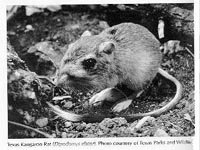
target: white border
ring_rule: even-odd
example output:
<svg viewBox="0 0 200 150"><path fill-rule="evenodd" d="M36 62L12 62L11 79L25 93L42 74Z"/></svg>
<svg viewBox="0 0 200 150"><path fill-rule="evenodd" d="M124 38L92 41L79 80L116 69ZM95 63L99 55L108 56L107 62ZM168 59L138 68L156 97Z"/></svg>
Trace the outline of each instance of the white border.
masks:
<svg viewBox="0 0 200 150"><path fill-rule="evenodd" d="M1 38L0 47L0 69L0 101L1 99L0 112L1 115L0 120L1 124L0 125L0 137L1 143L0 147L3 149L7 148L6 147L7 141L7 121L7 64L6 66L7 59L7 55L6 36L7 32L6 27L7 29L6 16L6 8L5 4L0 1L0 40Z"/></svg>
<svg viewBox="0 0 200 150"><path fill-rule="evenodd" d="M195 137L194 141L195 149L200 149L200 116L200 100L199 102L200 94L200 69L200 51L200 21L200 4L199 0L197 0L194 6L194 18L195 24L194 28L195 30L194 35L195 39L194 43L195 42L194 46L195 50L195 125Z"/></svg>
<svg viewBox="0 0 200 150"><path fill-rule="evenodd" d="M137 3L141 3L139 4L146 3L192 3L195 1L193 0L89 0L85 1L81 0L49 0L10 0L6 2L8 6L9 5L39 5L37 4L44 5L48 5L65 4L113 4L121 4L130 3L130 4Z"/></svg>
<svg viewBox="0 0 200 150"><path fill-rule="evenodd" d="M6 50L6 12L6 5L45 5L68 4L107 4L116 3L120 4L127 3L133 4L132 3L185 3L195 3L195 14L194 12L195 18L195 100L196 98L195 107L196 127L195 131L194 144L194 149L197 150L199 149L199 143L200 139L199 134L199 129L200 115L199 109L200 105L199 98L199 82L200 84L199 77L200 73L199 72L199 19L199 0L164 0L166 1L160 0L133 0L135 1L127 0L87 0L87 2L82 0L71 0L69 1L63 0L19 0L2 0L0 3L0 25L1 23L0 32L0 39L2 39L0 43L0 65L1 63L0 72L0 86L1 90L0 91L1 102L0 109L1 115L0 119L1 123L0 129L1 127L0 142L1 142L0 149L7 149L7 120L7 107L7 75L6 60L7 62L6 55L7 57ZM186 150L191 148L184 145L180 147L172 146L174 147L168 147L163 145L162 149L160 146L148 147L136 147L134 148L143 149L149 149L153 148L154 150L161 149L171 150L179 148ZM146 137L142 138L103 138L102 140L108 141L119 140L125 140L123 141L143 139L148 140L153 140L154 138L150 137L151 138ZM33 139L27 140L21 139L16 141L51 141L54 139ZM186 138L190 139L190 137L171 137L169 138L155 138L156 139L175 139ZM79 141L83 139L59 139L59 141L67 141L65 140L74 141ZM86 149L90 148L94 149L103 148L99 147L94 148L90 147L86 147ZM124 147L117 147L118 150L123 148L128 149L130 148ZM102 149L112 148L116 149L116 147L105 147ZM99 140L99 137L94 139L87 139L90 140ZM42 149L52 149L52 147L47 148L40 148ZM84 149L82 146L78 149ZM129 149L133 149L134 147L132 147ZM59 149L58 147L53 149ZM60 149L65 149L64 147ZM12 149L17 149L16 147ZM24 149L29 149L28 147ZM35 149L34 147L30 149ZM11 141L13 140L8 140Z"/></svg>

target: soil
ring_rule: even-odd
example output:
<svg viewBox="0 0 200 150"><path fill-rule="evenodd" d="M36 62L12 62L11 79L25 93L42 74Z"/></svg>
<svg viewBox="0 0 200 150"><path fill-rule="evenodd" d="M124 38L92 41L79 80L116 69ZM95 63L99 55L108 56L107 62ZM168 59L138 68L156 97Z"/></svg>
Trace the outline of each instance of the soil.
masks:
<svg viewBox="0 0 200 150"><path fill-rule="evenodd" d="M140 120L129 122L123 118L106 118L100 122L93 123L87 122L80 122L74 123L55 116L44 102L49 101L55 105L59 105L62 109L72 111L76 113L81 114L88 112L99 113L110 113L109 110L99 109L88 110L88 99L97 91L91 91L87 93L81 92L62 91L61 89L47 85L38 93L35 89L31 90L36 93L36 98L39 94L40 108L37 114L35 109L31 109L32 106L28 107L23 103L18 101L13 102L14 96L10 96L9 90L8 95L9 106L16 107L21 110L23 115L18 114L22 119L21 123L31 126L58 138L109 137L130 137L159 136L159 131L165 131L160 136L194 136L195 132L194 97L194 58L186 51L181 51L170 55L164 54L162 67L179 80L183 86L184 90L180 102L170 111L156 118L151 119L147 121L138 129L134 128ZM32 73L53 77L56 71L59 66L54 64L60 61L69 44L79 38L84 31L88 30L95 34L99 33L109 25L113 25L109 19L105 10L97 9L88 9L77 5L78 9L65 7L61 10L53 13L47 10L41 13L36 13L31 16L19 15L14 18L8 23L7 34L11 44L18 55L25 63ZM146 112L162 107L172 99L175 93L176 89L172 83L157 75L153 82L139 98L134 101L129 109L121 113L128 114ZM38 57L31 57L36 53L29 52L30 48L39 43L47 41L52 43L47 43L47 47L52 45L60 50L59 57L56 53L55 58L47 59L47 55L42 55L42 53L48 54L42 50L36 54ZM24 129L10 124L9 131L9 138L37 138L43 136L28 129ZM60 101L53 101L52 98L58 95L70 95L72 99L63 99ZM26 111L32 117L32 121L27 121ZM17 82L10 84L8 89L13 89L15 84L17 88ZM8 120L18 120L11 113ZM40 61L45 62L43 66L38 65ZM120 18L122 23L127 20ZM46 69L45 73L38 70ZM16 91L25 90L23 88ZM31 30L27 27L32 27ZM18 98L18 95L13 94ZM52 61L53 63L48 63Z"/></svg>

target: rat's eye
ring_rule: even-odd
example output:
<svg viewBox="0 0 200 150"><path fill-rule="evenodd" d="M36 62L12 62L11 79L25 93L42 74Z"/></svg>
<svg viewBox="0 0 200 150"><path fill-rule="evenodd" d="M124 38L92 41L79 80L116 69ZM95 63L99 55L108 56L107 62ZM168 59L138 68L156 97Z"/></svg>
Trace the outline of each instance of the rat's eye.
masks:
<svg viewBox="0 0 200 150"><path fill-rule="evenodd" d="M94 68L97 61L93 58L91 58L84 60L82 63L83 67L86 69L90 69Z"/></svg>

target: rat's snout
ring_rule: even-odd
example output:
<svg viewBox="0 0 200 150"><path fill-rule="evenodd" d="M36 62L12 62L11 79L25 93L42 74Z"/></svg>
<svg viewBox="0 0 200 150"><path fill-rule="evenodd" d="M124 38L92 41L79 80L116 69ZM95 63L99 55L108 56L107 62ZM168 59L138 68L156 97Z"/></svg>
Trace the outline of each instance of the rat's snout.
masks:
<svg viewBox="0 0 200 150"><path fill-rule="evenodd" d="M70 64L70 65L65 64L59 71L57 75L56 80L55 82L56 86L64 87L66 85L71 81L74 79L75 79L75 75L74 70L75 70L74 66Z"/></svg>
<svg viewBox="0 0 200 150"><path fill-rule="evenodd" d="M68 75L66 74L61 76L59 75L56 79L56 83L55 81L56 86L61 87L65 82L68 78Z"/></svg>
<svg viewBox="0 0 200 150"><path fill-rule="evenodd" d="M56 86L62 87L63 86L69 84L70 80L71 81L76 77L72 75L70 75L70 74L65 72L65 73L62 74L58 76L56 82Z"/></svg>

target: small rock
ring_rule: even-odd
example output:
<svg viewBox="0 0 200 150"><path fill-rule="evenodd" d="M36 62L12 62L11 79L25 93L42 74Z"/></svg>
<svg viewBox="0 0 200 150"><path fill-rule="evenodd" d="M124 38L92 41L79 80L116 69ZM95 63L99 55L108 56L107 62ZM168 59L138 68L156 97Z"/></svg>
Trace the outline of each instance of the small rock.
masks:
<svg viewBox="0 0 200 150"><path fill-rule="evenodd" d="M97 133L97 135L101 136L105 134L104 133L102 130L99 130Z"/></svg>
<svg viewBox="0 0 200 150"><path fill-rule="evenodd" d="M97 8L97 5L88 5L89 8L93 10Z"/></svg>
<svg viewBox="0 0 200 150"><path fill-rule="evenodd" d="M72 97L68 95L66 96L57 96L53 97L53 99L51 100L55 101L59 101L65 99L72 99Z"/></svg>
<svg viewBox="0 0 200 150"><path fill-rule="evenodd" d="M165 43L164 44L164 52L162 53L167 54L167 53L170 54L176 53L183 50L183 48L184 47L180 46L180 41L176 40L170 40Z"/></svg>
<svg viewBox="0 0 200 150"><path fill-rule="evenodd" d="M23 96L31 99L36 99L36 97L35 92L30 91L26 91L26 95Z"/></svg>
<svg viewBox="0 0 200 150"><path fill-rule="evenodd" d="M172 64L170 60L169 60L164 63L162 63L162 66L165 67L171 68Z"/></svg>
<svg viewBox="0 0 200 150"><path fill-rule="evenodd" d="M73 25L71 27L72 30L79 29L81 27L77 24Z"/></svg>
<svg viewBox="0 0 200 150"><path fill-rule="evenodd" d="M42 119L38 119L36 122L36 123L39 127L43 127L47 125L48 123L48 118L40 118Z"/></svg>
<svg viewBox="0 0 200 150"><path fill-rule="evenodd" d="M194 19L193 14L194 16L193 11L187 9L183 9L179 7L172 7L174 8L170 9L169 13L173 15L175 15L179 17L177 18L183 19L189 21L193 21Z"/></svg>
<svg viewBox="0 0 200 150"><path fill-rule="evenodd" d="M67 133L66 132L62 132L61 135L62 138L66 138L67 137Z"/></svg>
<svg viewBox="0 0 200 150"><path fill-rule="evenodd" d="M89 17L89 15L84 15L82 16L81 17L82 20L87 20Z"/></svg>
<svg viewBox="0 0 200 150"><path fill-rule="evenodd" d="M99 125L100 129L102 127L110 128L119 127L123 126L127 124L127 120L124 118L118 117L120 118L115 118L111 119L109 118L105 118Z"/></svg>
<svg viewBox="0 0 200 150"><path fill-rule="evenodd" d="M31 132L30 135L32 138L36 136L36 132Z"/></svg>
<svg viewBox="0 0 200 150"><path fill-rule="evenodd" d="M91 128L92 124L91 123L87 123L89 124L86 124L85 129L88 130Z"/></svg>
<svg viewBox="0 0 200 150"><path fill-rule="evenodd" d="M184 107L184 104L182 103L180 103L176 105L175 108L176 108L180 109Z"/></svg>
<svg viewBox="0 0 200 150"><path fill-rule="evenodd" d="M55 12L61 9L62 8L61 5L47 5L44 7L53 12Z"/></svg>
<svg viewBox="0 0 200 150"><path fill-rule="evenodd" d="M117 5L117 8L123 11L127 10L126 9L126 6L122 4L118 4L120 5Z"/></svg>
<svg viewBox="0 0 200 150"><path fill-rule="evenodd" d="M30 31L34 30L33 26L31 25L26 25L26 30L24 31L28 32L26 31Z"/></svg>
<svg viewBox="0 0 200 150"><path fill-rule="evenodd" d="M35 98L33 103L36 105L39 105L39 101L36 99Z"/></svg>
<svg viewBox="0 0 200 150"><path fill-rule="evenodd" d="M14 75L17 76L15 77L19 79L20 78L20 74L17 70L16 72L15 70Z"/></svg>
<svg viewBox="0 0 200 150"><path fill-rule="evenodd" d="M159 39L164 38L164 25L165 25L163 20L161 19L160 18L158 25L158 35Z"/></svg>
<svg viewBox="0 0 200 150"><path fill-rule="evenodd" d="M120 133L116 130L114 130L109 133L113 136L116 136Z"/></svg>
<svg viewBox="0 0 200 150"><path fill-rule="evenodd" d="M74 136L75 135L71 133L66 136L69 138L73 138Z"/></svg>
<svg viewBox="0 0 200 150"><path fill-rule="evenodd" d="M17 109L17 111L20 115L24 115L24 111L21 109Z"/></svg>
<svg viewBox="0 0 200 150"><path fill-rule="evenodd" d="M90 107L89 102L87 101L85 101L82 106L84 107L82 108L86 108L85 109Z"/></svg>
<svg viewBox="0 0 200 150"><path fill-rule="evenodd" d="M82 125L85 129L87 125L84 121L81 125Z"/></svg>
<svg viewBox="0 0 200 150"><path fill-rule="evenodd" d="M76 128L77 131L83 131L85 127L83 127L80 123Z"/></svg>
<svg viewBox="0 0 200 150"><path fill-rule="evenodd" d="M193 100L194 98L194 91L190 93L188 98L189 100ZM191 84L193 84L192 82Z"/></svg>
<svg viewBox="0 0 200 150"><path fill-rule="evenodd" d="M9 105L8 108L8 110L12 111L13 110L13 106Z"/></svg>
<svg viewBox="0 0 200 150"><path fill-rule="evenodd" d="M171 67L170 72L174 72L176 71L172 68Z"/></svg>
<svg viewBox="0 0 200 150"><path fill-rule="evenodd" d="M101 4L101 6L106 7L110 6L107 4Z"/></svg>
<svg viewBox="0 0 200 150"><path fill-rule="evenodd" d="M81 36L82 37L91 36L93 34L89 31L87 30L83 32Z"/></svg>
<svg viewBox="0 0 200 150"><path fill-rule="evenodd" d="M54 132L51 136L54 138L56 138L56 134Z"/></svg>
<svg viewBox="0 0 200 150"><path fill-rule="evenodd" d="M73 103L71 101L67 101L66 103L65 101L63 108L69 109L73 107Z"/></svg>
<svg viewBox="0 0 200 150"><path fill-rule="evenodd" d="M68 122L63 123L66 125L64 126L68 128L72 126L72 122L66 121Z"/></svg>
<svg viewBox="0 0 200 150"><path fill-rule="evenodd" d="M86 137L91 138L95 138L97 136L93 134L88 134L88 136Z"/></svg>
<svg viewBox="0 0 200 150"><path fill-rule="evenodd" d="M109 26L107 22L105 21L100 21L99 24L100 27L104 29L109 28Z"/></svg>
<svg viewBox="0 0 200 150"><path fill-rule="evenodd" d="M157 129L155 133L154 132L154 137L169 137L169 135L162 129Z"/></svg>
<svg viewBox="0 0 200 150"><path fill-rule="evenodd" d="M26 110L24 113L24 117L28 123L30 123L34 121L36 119L30 115Z"/></svg>
<svg viewBox="0 0 200 150"><path fill-rule="evenodd" d="M170 133L172 134L176 134L178 131L175 129L170 129Z"/></svg>
<svg viewBox="0 0 200 150"><path fill-rule="evenodd" d="M42 10L36 7L30 6L26 6L25 8L26 12L26 16L31 16L32 14L42 12Z"/></svg>
<svg viewBox="0 0 200 150"><path fill-rule="evenodd" d="M10 35L16 35L16 32L12 31L7 31L7 34Z"/></svg>
<svg viewBox="0 0 200 150"><path fill-rule="evenodd" d="M185 113L187 114L184 114L184 119L189 121L190 122L194 125L194 124L189 113Z"/></svg>

